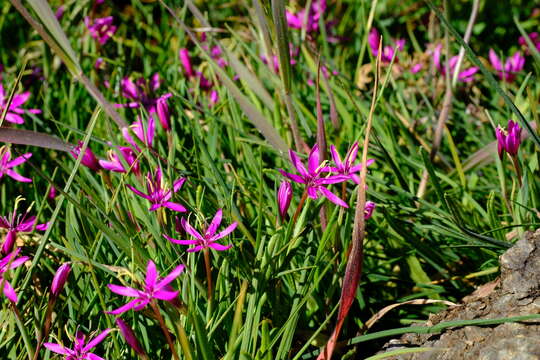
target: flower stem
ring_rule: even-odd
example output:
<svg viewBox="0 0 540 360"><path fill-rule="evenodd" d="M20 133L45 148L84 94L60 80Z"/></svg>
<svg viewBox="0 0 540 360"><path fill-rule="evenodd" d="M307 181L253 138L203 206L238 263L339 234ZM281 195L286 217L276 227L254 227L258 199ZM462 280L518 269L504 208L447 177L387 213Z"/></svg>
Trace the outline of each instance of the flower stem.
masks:
<svg viewBox="0 0 540 360"><path fill-rule="evenodd" d="M203 252L204 254L205 265L207 278L208 297L208 301L211 302L213 293L212 284L211 263L211 262L209 250L208 248L205 248Z"/></svg>
<svg viewBox="0 0 540 360"><path fill-rule="evenodd" d="M302 210L304 204L307 198L307 190L305 190L300 201L296 210L293 216L292 223L293 221L293 225L295 225L298 217L300 214Z"/></svg>
<svg viewBox="0 0 540 360"><path fill-rule="evenodd" d="M522 181L522 174L517 156L517 155L515 156L510 156L511 159L515 169L519 184L520 188L521 188L523 184Z"/></svg>
<svg viewBox="0 0 540 360"><path fill-rule="evenodd" d="M21 334L21 336L25 345L28 356L29 359L32 360L34 357L34 351L31 346L26 329L23 322L22 321L20 314L15 304L16 303L14 303L10 301L10 304L14 313L17 326L18 327Z"/></svg>
<svg viewBox="0 0 540 360"><path fill-rule="evenodd" d="M179 360L179 358L177 354L169 332L166 326L165 322L155 301L151 301L151 306L157 318L161 328L165 336L170 349L175 360Z"/></svg>

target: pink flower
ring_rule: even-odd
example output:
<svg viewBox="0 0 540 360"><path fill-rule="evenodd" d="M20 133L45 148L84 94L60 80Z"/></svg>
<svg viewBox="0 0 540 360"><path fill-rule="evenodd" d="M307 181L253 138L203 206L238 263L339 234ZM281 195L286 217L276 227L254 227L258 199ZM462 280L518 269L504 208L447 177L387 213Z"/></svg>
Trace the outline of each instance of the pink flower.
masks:
<svg viewBox="0 0 540 360"><path fill-rule="evenodd" d="M89 352L89 351L103 341L108 334L113 330L111 329L106 329L90 341L86 343L85 335L80 331L76 332L73 349L66 348L62 345L54 343L44 343L43 346L53 352L64 355L66 360L104 360L104 359L94 354Z"/></svg>
<svg viewBox="0 0 540 360"><path fill-rule="evenodd" d="M319 19L323 17L325 10L326 12L327 5L326 0L313 0L309 9L302 9L296 14L286 10L286 18L288 26L292 28L299 29L305 28L307 33L311 33L319 30ZM306 11L308 11L307 18L307 24L306 21Z"/></svg>
<svg viewBox="0 0 540 360"><path fill-rule="evenodd" d="M289 208L292 197L292 186L290 182L283 180L278 190L277 197L278 207L279 213L282 219L284 219L287 213L288 208Z"/></svg>
<svg viewBox="0 0 540 360"><path fill-rule="evenodd" d="M528 34L528 36L531 41L539 52L540 50L540 35L537 31L532 33ZM527 43L525 38L526 37L520 36L518 41L521 46L525 48L527 54L531 54Z"/></svg>
<svg viewBox="0 0 540 360"><path fill-rule="evenodd" d="M159 300L172 301L178 296L179 291L170 291L170 287L168 285L178 277L182 272L184 268L182 264L176 267L171 273L161 280L158 281L158 274L155 263L151 260L148 260L144 290L138 290L133 288L110 284L108 286L111 291L119 295L130 297L134 297L135 299L117 309L107 312L109 314L118 315L132 309L136 311L142 310L146 306L155 299Z"/></svg>
<svg viewBox="0 0 540 360"><path fill-rule="evenodd" d="M423 65L422 63L418 63L411 66L413 67L410 68L410 72L413 74L415 74L419 72L423 67Z"/></svg>
<svg viewBox="0 0 540 360"><path fill-rule="evenodd" d="M133 132L142 143L149 147L152 147L153 142L155 134L155 122L152 116L149 117L147 125L146 126L138 115L137 121L133 123L130 127ZM122 133L127 142L139 151L141 150L137 144L133 139L130 134L129 130L127 128L123 128Z"/></svg>
<svg viewBox="0 0 540 360"><path fill-rule="evenodd" d="M189 54L188 50L184 48L179 50L179 56L184 72L188 79L193 79L198 81L198 85L201 90L205 92L210 93L210 104L212 105L216 103L218 99L217 92L213 90L214 84L204 76L202 72L194 71Z"/></svg>
<svg viewBox="0 0 540 360"><path fill-rule="evenodd" d="M31 232L34 228L39 231L45 231L48 227L50 223L36 224L36 216L29 216L29 213L27 212L20 214L16 213L17 209L15 208L12 213L8 216L4 216L0 217L0 227L9 230L4 241L1 252L5 254L11 252L16 240L17 234L20 232Z"/></svg>
<svg viewBox="0 0 540 360"><path fill-rule="evenodd" d="M157 115L161 125L165 131L169 131L171 130L170 119L170 115L169 108L167 102L167 97L161 97L157 99L156 105L156 109Z"/></svg>
<svg viewBox="0 0 540 360"><path fill-rule="evenodd" d="M360 184L360 179L355 173L359 172L362 168L362 164L353 165L356 159L358 152L358 144L356 141L349 150L346 155L343 161L341 159L334 145L331 145L330 148L335 167L325 167L323 171L348 176L357 184ZM375 161L372 159L368 159L367 166L371 165Z"/></svg>
<svg viewBox="0 0 540 360"><path fill-rule="evenodd" d="M196 239L194 240L178 240L163 234L165 238L174 243L184 245L194 245L196 246L187 250L189 252L196 252L207 248L211 248L220 251L228 250L233 246L230 244L225 246L216 242L218 240L230 234L237 227L237 223L234 222L216 235L216 232L222 220L222 210L219 209L208 227L203 229L203 235L196 231L183 217L181 221L182 225L186 231L188 233Z"/></svg>
<svg viewBox="0 0 540 360"><path fill-rule="evenodd" d="M182 186L186 179L184 178L180 178L174 181L172 189L167 189L163 187L162 178L162 171L160 167L158 167L155 172L153 177L151 173L147 174L146 180L147 194L143 193L132 186L128 184L127 187L137 195L146 199L152 204L148 211L154 211L161 207L165 207L178 212L187 212L186 208L180 204L169 201L173 193L176 193Z"/></svg>
<svg viewBox="0 0 540 360"><path fill-rule="evenodd" d="M432 52L434 64L435 66L444 77L446 74L446 68L444 64L441 64L442 44L438 44ZM476 67L471 67L461 71L458 75L458 80L462 82L470 82L474 80L474 75L480 70ZM451 73L453 73L456 66L458 60L458 56L454 56L450 58L449 65Z"/></svg>
<svg viewBox="0 0 540 360"><path fill-rule="evenodd" d="M98 171L102 168L98 160L94 154L88 146L87 147L80 163L85 166L94 171ZM79 141L77 146L73 148L70 152L72 156L76 159L78 159L81 150L83 145L83 141Z"/></svg>
<svg viewBox="0 0 540 360"><path fill-rule="evenodd" d="M371 218L376 205L374 202L368 201L367 201L365 205L364 214L365 221Z"/></svg>
<svg viewBox="0 0 540 360"><path fill-rule="evenodd" d="M20 249L15 250L17 251L11 253L0 260L0 283L3 283L3 292L6 297L15 304L19 300L15 291L9 282L4 276L4 273L9 270L14 269L22 264L30 258L26 257L22 257L15 259L19 253Z"/></svg>
<svg viewBox="0 0 540 360"><path fill-rule="evenodd" d="M114 34L118 28L113 24L113 16L108 16L108 17L92 19L88 17L84 17L84 22L90 33L91 37L98 41L100 45L104 45Z"/></svg>
<svg viewBox="0 0 540 360"><path fill-rule="evenodd" d="M139 355L144 356L146 355L131 328L120 318L116 318L115 321L119 329L122 336L126 341L131 348Z"/></svg>
<svg viewBox="0 0 540 360"><path fill-rule="evenodd" d="M152 116L156 111L156 104L159 97L155 95L161 84L158 72L156 73L148 80L141 77L133 81L127 77L124 77L121 81L122 96L132 101L126 104L116 104L116 107L138 108L142 105ZM173 95L170 93L166 93L160 97L167 99Z"/></svg>
<svg viewBox="0 0 540 360"><path fill-rule="evenodd" d="M38 114L42 111L38 109L24 109L20 107L27 101L30 96L30 92L25 92L21 94L15 94L10 104L6 114L5 120L12 123L19 124L24 124L24 119L20 115L26 111L33 114ZM3 85L0 82L0 113L2 113L7 106L8 98L6 95Z"/></svg>
<svg viewBox="0 0 540 360"><path fill-rule="evenodd" d="M134 174L139 175L140 173L139 165L136 155L131 148L127 147L118 147L118 150L122 156L123 162L118 155L114 150L108 150L108 160L99 160L99 164L103 169L115 172L123 173L127 173L128 171L132 170Z"/></svg>
<svg viewBox="0 0 540 360"><path fill-rule="evenodd" d="M523 70L525 63L525 59L518 50L514 55L507 59L503 67L503 63L497 55L493 49L489 49L489 59L493 68L497 71L500 78L502 80L510 83L514 81L517 73Z"/></svg>
<svg viewBox="0 0 540 360"><path fill-rule="evenodd" d="M10 177L17 181L29 183L32 182L32 179L24 177L19 174L13 170L13 168L27 161L32 155L31 153L26 153L12 160L11 160L11 153L9 148L4 146L0 148L0 179L5 175Z"/></svg>
<svg viewBox="0 0 540 360"><path fill-rule="evenodd" d="M394 57L395 50L403 51L405 43L405 39L396 39L394 47L387 45L382 48L381 61L384 63L390 63ZM380 38L380 34L376 28L372 28L368 36L368 43L371 49L373 56L377 57L378 55L379 44Z"/></svg>
<svg viewBox="0 0 540 360"><path fill-rule="evenodd" d="M56 299L64 287L68 277L71 270L70 264L69 263L65 263L60 266L56 272L51 285L51 292L52 294Z"/></svg>
<svg viewBox="0 0 540 360"><path fill-rule="evenodd" d="M297 183L305 184L308 196L313 199L317 199L321 194L333 203L343 207L348 208L348 205L341 199L326 188L325 185L334 184L348 180L351 176L341 175L334 175L323 177L325 167L320 165L318 145L315 145L312 149L308 157L308 166L307 170L294 151L289 150L289 154L292 164L300 174L300 175L288 173L281 169L278 170L282 175Z"/></svg>
<svg viewBox="0 0 540 360"><path fill-rule="evenodd" d="M521 134L522 130L519 126L518 123L510 120L508 122L507 131L499 125L496 130L496 135L498 143L498 154L501 160L505 151L512 157L517 156L520 144L521 144Z"/></svg>

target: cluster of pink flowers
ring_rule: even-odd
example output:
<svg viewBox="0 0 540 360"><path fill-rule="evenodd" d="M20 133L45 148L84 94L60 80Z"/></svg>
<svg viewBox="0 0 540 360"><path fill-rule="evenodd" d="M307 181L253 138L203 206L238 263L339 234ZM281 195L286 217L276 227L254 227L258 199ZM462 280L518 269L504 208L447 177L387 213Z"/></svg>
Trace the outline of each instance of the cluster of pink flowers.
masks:
<svg viewBox="0 0 540 360"><path fill-rule="evenodd" d="M109 17L91 19L90 17L85 17L84 22L89 31L91 37L98 41L100 45L103 45L113 36L117 29L117 27L113 24L114 20L112 16L107 16Z"/></svg>
<svg viewBox="0 0 540 360"><path fill-rule="evenodd" d="M331 150L334 166L330 166L320 162L320 154L318 145L314 145L308 156L308 163L307 169L298 156L293 150L289 150L290 161L299 174L290 173L280 169L278 170L283 176L296 183L302 184L307 195L313 199L317 199L322 195L335 204L348 209L347 203L329 190L327 188L328 185L340 183L346 181L351 180L359 185L359 179L356 173L360 172L362 168L362 164L354 164L358 153L358 144L354 143L347 153L343 161L334 145L331 146ZM279 187L277 198L279 212L281 217L285 218L293 194L291 184L285 180ZM366 219L370 217L376 204L369 202L367 206ZM372 159L367 160L367 167L375 161Z"/></svg>
<svg viewBox="0 0 540 360"><path fill-rule="evenodd" d="M26 92L19 94L15 94L7 110L5 120L12 123L17 124L23 124L24 120L21 115L26 112L34 114L40 114L42 110L36 109L23 109L22 106L30 97L30 92ZM8 99L7 95L4 88L0 82L0 114L4 111L7 105Z"/></svg>

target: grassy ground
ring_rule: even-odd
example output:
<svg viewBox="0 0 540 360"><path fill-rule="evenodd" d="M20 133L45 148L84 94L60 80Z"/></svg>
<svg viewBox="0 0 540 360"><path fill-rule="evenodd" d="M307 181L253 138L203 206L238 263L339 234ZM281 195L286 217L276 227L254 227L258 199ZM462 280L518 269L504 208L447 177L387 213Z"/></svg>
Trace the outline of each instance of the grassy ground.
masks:
<svg viewBox="0 0 540 360"><path fill-rule="evenodd" d="M290 147L305 161L307 146L333 144L343 156L354 142L360 142L360 162L372 100L376 97L368 150L367 199L377 204L372 216L366 223L361 278L333 358L365 358L373 354L383 339L346 346L368 334L420 322L446 305L440 302L398 307L368 329L365 322L387 305L418 299L456 301L498 274L498 256L527 230L538 228L538 151L539 53L518 43L518 38L538 29L540 14L530 1L480 2L461 69L479 68L471 82L444 76L447 59L458 54L469 23L472 2L429 3L409 1L331 1L311 30L287 27L280 1L196 1L192 2L88 1L49 2L36 0L23 3L39 30L20 14L15 0L0 3L0 75L6 94L29 92L31 97L20 107L42 109L41 114L23 112L24 124L11 124L2 113L0 137L15 158L31 151L32 157L15 169L33 183L18 182L6 175L0 179L0 216L8 216L17 204L19 214L30 205L40 224L50 221L47 231L19 232L15 248L30 259L24 264L3 274L19 294L17 304L2 297L0 348L7 359L42 358L62 357L39 346L40 341L71 346L76 330L91 333L115 327L115 316L106 313L129 300L108 290L107 283L143 288L148 260L152 260L163 277L182 263L186 269L170 285L179 292L175 302L159 301L157 313L151 306L121 315L133 330L150 360L172 357L162 327L167 327L177 356L182 359L310 359L327 341L335 325L351 245L358 195L364 191L352 181L327 186L350 206L347 210L322 197L302 202L303 184L292 183L292 201L286 219L280 219L276 193L284 178L277 169L295 173L287 152ZM193 239L179 221L183 216L198 230L208 225L218 209L223 209L222 229L236 221L237 229L218 243L233 247L224 251L186 252L187 246L170 243L163 234L179 239ZM161 166L167 189L177 178L187 179L170 200L186 207L183 214L164 207L149 212L150 204L125 185L145 190L146 174ZM127 172L90 169L66 152L80 141L101 159L120 155L119 146L130 147L139 173L124 160L118 162ZM523 140L515 159L521 171L521 181L509 154L498 157L495 126L506 126L510 118L521 124ZM376 62L367 34L377 27L385 46L395 47L394 39L405 39L404 48L386 61L381 57L379 91L374 93ZM490 48L505 59L519 50L526 61L511 83L502 81L487 56ZM118 330L113 332L92 351L106 359L137 358ZM153 116L156 133L151 146L136 138L130 146L122 134L122 127L141 119L146 131ZM83 18L95 19L113 15L114 33L103 45L91 36ZM73 269L57 301L51 304L50 285L57 267L68 261ZM169 93L170 132L161 127L152 100ZM124 78L145 80L140 89L146 99L126 99ZM188 50L193 69L192 76L179 56L180 49ZM307 4L287 1L286 8L295 14ZM441 44L441 68L435 68L434 51ZM57 24L52 13L61 6L65 9ZM9 129L34 130L41 135L13 132ZM157 72L161 86L152 86L151 79ZM291 117L298 126L298 139L294 135ZM115 107L130 102L148 106ZM47 339L44 324L52 321ZM58 196L47 196L53 186ZM210 50L220 45L221 55Z"/></svg>

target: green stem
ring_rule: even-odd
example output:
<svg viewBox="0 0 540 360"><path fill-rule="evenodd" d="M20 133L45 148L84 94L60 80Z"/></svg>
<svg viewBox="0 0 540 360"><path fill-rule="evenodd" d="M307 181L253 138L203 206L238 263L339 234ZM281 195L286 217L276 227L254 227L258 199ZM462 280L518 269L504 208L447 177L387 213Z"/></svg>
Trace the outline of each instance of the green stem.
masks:
<svg viewBox="0 0 540 360"><path fill-rule="evenodd" d="M24 325L21 319L20 314L15 304L16 303L10 302L11 305L14 313L17 326L18 327L20 332L27 351L28 357L31 360L33 360L34 356L34 350L33 350L28 337L28 334Z"/></svg>

